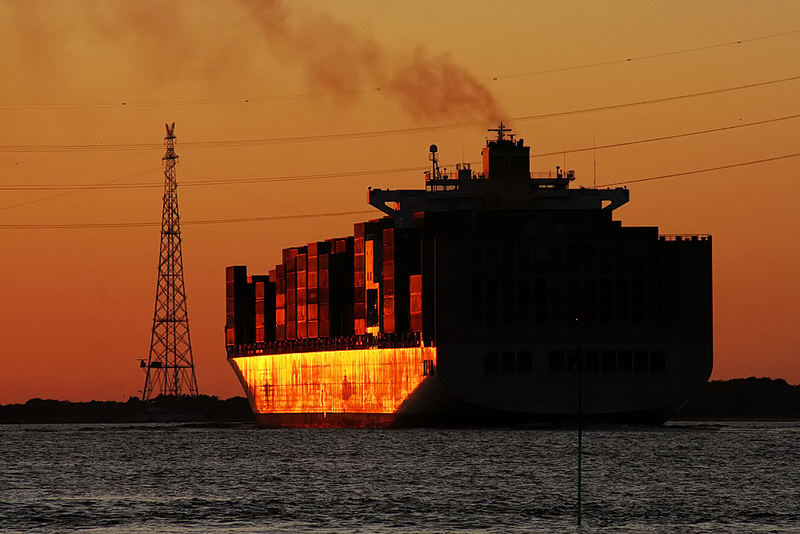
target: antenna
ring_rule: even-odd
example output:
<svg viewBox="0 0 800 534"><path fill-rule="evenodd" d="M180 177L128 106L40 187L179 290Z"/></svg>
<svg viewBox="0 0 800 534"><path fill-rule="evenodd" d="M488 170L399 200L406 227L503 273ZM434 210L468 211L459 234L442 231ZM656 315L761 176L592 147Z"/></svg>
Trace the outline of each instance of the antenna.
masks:
<svg viewBox="0 0 800 534"><path fill-rule="evenodd" d="M175 169L178 157L174 149L175 138L175 122L166 125L164 165L164 185L160 249L154 314L149 355L145 366L142 360L141 365L146 371L142 400L150 399L157 387L162 395L198 395L198 391L191 346L183 271L176 174Z"/></svg>
<svg viewBox="0 0 800 534"><path fill-rule="evenodd" d="M433 144L429 147L430 156L429 154L429 159L432 163L432 167L431 174L434 180L438 180L441 179L441 174L438 162L438 149L437 145Z"/></svg>
<svg viewBox="0 0 800 534"><path fill-rule="evenodd" d="M505 132L511 132L511 129L505 127L504 123L501 120L498 128L486 130L492 132L497 132L497 141L503 141L505 136Z"/></svg>
<svg viewBox="0 0 800 534"><path fill-rule="evenodd" d="M594 132L593 135L593 188L597 188L596 173L596 132Z"/></svg>

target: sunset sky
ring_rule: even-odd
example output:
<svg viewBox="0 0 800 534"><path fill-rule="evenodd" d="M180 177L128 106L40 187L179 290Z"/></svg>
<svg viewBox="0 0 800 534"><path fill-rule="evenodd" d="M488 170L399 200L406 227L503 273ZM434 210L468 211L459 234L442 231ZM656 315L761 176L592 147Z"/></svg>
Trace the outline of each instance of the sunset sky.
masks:
<svg viewBox="0 0 800 534"><path fill-rule="evenodd" d="M0 1L0 259L1 404L33 398L124 400L139 393L145 379L136 360L147 357L153 317L160 221L164 122L175 122L185 275L194 358L200 392L226 397L243 393L224 356L225 265L247 264L251 272L264 273L279 260L281 248L352 233L352 224L380 213L238 222L234 219L368 211L366 187L419 188L430 143L438 144L443 167L479 159L487 130L502 119L532 147L534 172L562 165L577 172L576 186L592 186L594 164L599 185L721 167L725 169L628 184L632 201L614 213L626 225L659 226L662 233L713 234L715 351L713 379L768 375L800 384L800 210L800 3L794 1L506 2L375 2L97 1Z"/></svg>

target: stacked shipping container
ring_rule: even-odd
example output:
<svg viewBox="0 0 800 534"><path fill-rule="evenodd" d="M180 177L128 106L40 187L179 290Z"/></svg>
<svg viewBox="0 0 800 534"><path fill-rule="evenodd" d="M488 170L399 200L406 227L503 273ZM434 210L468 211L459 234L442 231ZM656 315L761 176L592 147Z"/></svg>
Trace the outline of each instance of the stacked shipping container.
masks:
<svg viewBox="0 0 800 534"><path fill-rule="evenodd" d="M325 343L319 338L336 339L368 334L399 335L410 332L421 332L421 287L417 287L414 295L409 294L409 274L421 281L419 260L420 236L418 231L396 231L389 218L355 224L353 237L335 239L284 249L281 262L266 276L253 276L249 280L244 266L227 267L227 294L226 341L228 346L277 341L283 342L308 339L304 344ZM420 305L409 314L418 300Z"/></svg>

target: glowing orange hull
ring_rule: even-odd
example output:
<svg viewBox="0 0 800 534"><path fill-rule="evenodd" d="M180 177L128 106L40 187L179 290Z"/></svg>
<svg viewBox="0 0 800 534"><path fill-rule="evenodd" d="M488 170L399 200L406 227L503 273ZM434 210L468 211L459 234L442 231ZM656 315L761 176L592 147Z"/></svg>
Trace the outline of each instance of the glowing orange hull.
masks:
<svg viewBox="0 0 800 534"><path fill-rule="evenodd" d="M436 366L436 349L431 347L411 347L407 348L377 348L259 355L230 358L230 362L245 390L258 423L270 427L375 427L391 426L401 420L423 415L430 404L419 398L437 382L432 373Z"/></svg>

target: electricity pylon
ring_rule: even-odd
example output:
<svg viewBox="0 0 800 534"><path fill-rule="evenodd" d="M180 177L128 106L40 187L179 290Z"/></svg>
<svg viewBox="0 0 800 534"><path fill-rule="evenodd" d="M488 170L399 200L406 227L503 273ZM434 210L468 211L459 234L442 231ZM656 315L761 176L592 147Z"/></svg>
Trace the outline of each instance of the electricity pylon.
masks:
<svg viewBox="0 0 800 534"><path fill-rule="evenodd" d="M141 399L146 400L153 396L154 391L166 395L198 395L197 383L193 361L183 271L176 174L175 169L178 157L175 148L174 122L166 125L164 165L164 186L159 263L154 315L149 356L145 369L147 373Z"/></svg>

